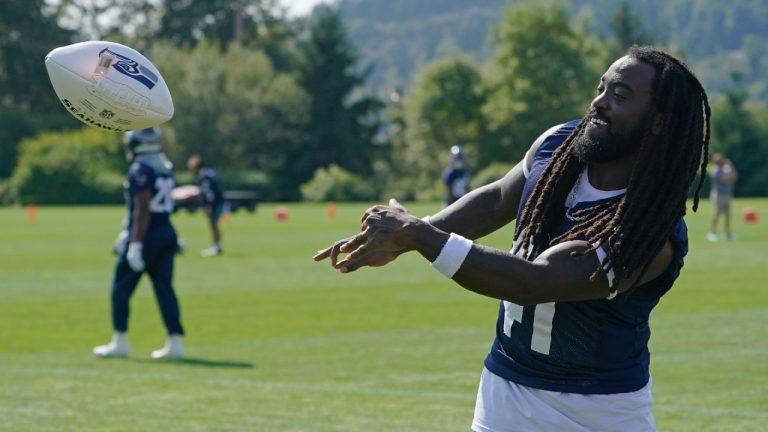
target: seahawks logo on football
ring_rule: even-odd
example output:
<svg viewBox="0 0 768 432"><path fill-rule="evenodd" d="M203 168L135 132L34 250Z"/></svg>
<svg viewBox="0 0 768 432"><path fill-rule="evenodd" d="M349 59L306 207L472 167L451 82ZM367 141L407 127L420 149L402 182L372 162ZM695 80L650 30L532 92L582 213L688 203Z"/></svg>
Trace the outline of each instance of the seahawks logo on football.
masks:
<svg viewBox="0 0 768 432"><path fill-rule="evenodd" d="M154 87L158 80L158 78L152 71L135 61L106 48L99 52L100 56L106 53L113 55L117 61L111 66L117 71L138 81L146 86L150 90Z"/></svg>

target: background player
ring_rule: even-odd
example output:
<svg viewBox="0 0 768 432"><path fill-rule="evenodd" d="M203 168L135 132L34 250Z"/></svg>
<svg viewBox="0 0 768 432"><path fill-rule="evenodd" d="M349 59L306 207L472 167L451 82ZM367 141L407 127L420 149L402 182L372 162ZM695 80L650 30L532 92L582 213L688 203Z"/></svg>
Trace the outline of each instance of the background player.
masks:
<svg viewBox="0 0 768 432"><path fill-rule="evenodd" d="M710 224L710 228L707 238L710 241L718 241L717 229L718 221L721 215L723 218L723 226L724 238L728 240L733 239L733 234L731 230L731 203L734 193L735 184L738 180L738 173L732 162L719 152L712 155L712 169L710 175L711 183L710 196L710 200L714 208L714 212Z"/></svg>
<svg viewBox="0 0 768 432"><path fill-rule="evenodd" d="M219 255L223 252L221 245L221 231L219 225L219 220L224 210L225 202L222 190L215 170L205 165L200 155L195 154L189 157L187 164L189 170L196 175L200 191L203 208L209 221L213 245L202 251L202 256L214 256Z"/></svg>
<svg viewBox="0 0 768 432"><path fill-rule="evenodd" d="M168 337L165 346L151 353L153 359L177 359L183 357L182 339L184 332L180 319L179 304L172 284L175 254L178 248L177 235L169 217L173 210L171 194L174 184L172 165L160 151L159 131L154 127L125 133L124 148L130 165L125 185L125 192L127 208L127 236L123 241L129 244L116 248L119 252L112 282L111 295L113 338L108 344L95 347L92 352L98 357L128 356L130 349L127 337L130 300L144 271L150 276Z"/></svg>
<svg viewBox="0 0 768 432"><path fill-rule="evenodd" d="M451 204L469 192L471 175L467 166L466 159L462 150L459 146L452 146L451 151L451 163L445 169L443 173L443 181L446 187L447 194L446 197L446 206Z"/></svg>

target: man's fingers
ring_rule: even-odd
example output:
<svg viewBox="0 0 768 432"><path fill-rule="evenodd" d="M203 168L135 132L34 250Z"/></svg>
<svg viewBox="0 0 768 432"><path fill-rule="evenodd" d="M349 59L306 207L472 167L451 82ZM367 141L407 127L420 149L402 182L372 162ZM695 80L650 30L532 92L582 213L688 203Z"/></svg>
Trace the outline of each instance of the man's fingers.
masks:
<svg viewBox="0 0 768 432"><path fill-rule="evenodd" d="M366 241L371 231L371 228L366 226L362 232L356 235L344 243L340 245L340 252L344 252L344 253L355 250L361 244Z"/></svg>
<svg viewBox="0 0 768 432"><path fill-rule="evenodd" d="M366 255L358 259L351 259L348 255L344 260L338 263L337 267L341 273L350 273L362 267L369 265L368 260Z"/></svg>
<svg viewBox="0 0 768 432"><path fill-rule="evenodd" d="M316 261L320 261L329 257L331 252L332 246L322 250L318 250L314 256L312 258Z"/></svg>

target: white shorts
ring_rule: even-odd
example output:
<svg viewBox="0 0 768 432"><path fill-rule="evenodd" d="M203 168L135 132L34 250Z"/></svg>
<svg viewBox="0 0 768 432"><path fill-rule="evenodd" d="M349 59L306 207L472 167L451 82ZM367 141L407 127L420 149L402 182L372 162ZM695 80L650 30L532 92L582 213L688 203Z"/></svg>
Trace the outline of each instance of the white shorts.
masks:
<svg viewBox="0 0 768 432"><path fill-rule="evenodd" d="M597 394L591 395L548 391L528 387L503 379L484 368L481 377L472 426L474 432L532 432L536 431L579 432L615 431L630 432L653 432L655 428L652 412L651 381L643 388L635 392L614 394Z"/></svg>

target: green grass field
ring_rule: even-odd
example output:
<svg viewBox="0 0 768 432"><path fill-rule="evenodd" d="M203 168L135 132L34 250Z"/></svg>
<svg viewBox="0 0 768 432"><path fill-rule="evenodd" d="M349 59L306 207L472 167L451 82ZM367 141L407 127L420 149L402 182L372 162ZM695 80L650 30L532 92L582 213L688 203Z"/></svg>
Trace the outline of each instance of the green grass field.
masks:
<svg viewBox="0 0 768 432"><path fill-rule="evenodd" d="M337 219L329 220L323 205L288 205L289 219L283 223L273 220L274 205L262 205L255 214L237 213L224 225L225 255L217 259L200 258L199 250L209 245L203 215L182 213L173 219L189 250L177 259L176 282L187 332L186 347L189 358L182 362L150 362L148 353L163 344L164 333L149 282L144 279L133 300L130 335L133 351L130 359L95 359L90 349L110 338L108 291L114 259L109 250L124 213L122 207L39 207L35 224L28 221L26 209L0 207L0 431L469 431L481 365L493 339L498 301L469 293L439 275L417 256L405 256L391 266L342 275L310 259L316 250L356 230L364 204L337 205ZM653 313L651 346L656 418L659 431L768 431L768 199L735 202L737 240L710 244L704 238L711 207L705 200L699 213L689 215L691 250L680 280ZM509 227L479 242L507 248L513 231ZM757 207L762 223L745 225L739 217L744 206ZM416 215L436 212L439 204L411 206Z"/></svg>

